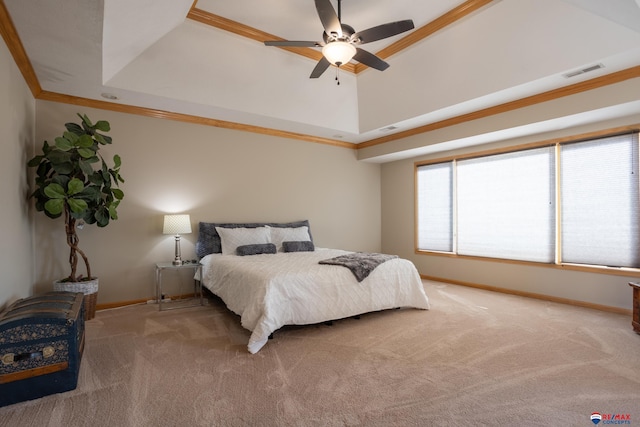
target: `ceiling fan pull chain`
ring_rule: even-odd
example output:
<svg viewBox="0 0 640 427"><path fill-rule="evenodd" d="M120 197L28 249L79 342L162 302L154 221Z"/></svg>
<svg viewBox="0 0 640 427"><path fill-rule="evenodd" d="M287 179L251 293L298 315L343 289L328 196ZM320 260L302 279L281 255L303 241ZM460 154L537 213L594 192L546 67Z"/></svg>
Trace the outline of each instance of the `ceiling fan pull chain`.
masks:
<svg viewBox="0 0 640 427"><path fill-rule="evenodd" d="M339 73L340 67L338 67L340 66L336 67L336 75L335 79L337 83L337 85L340 85L339 77Z"/></svg>

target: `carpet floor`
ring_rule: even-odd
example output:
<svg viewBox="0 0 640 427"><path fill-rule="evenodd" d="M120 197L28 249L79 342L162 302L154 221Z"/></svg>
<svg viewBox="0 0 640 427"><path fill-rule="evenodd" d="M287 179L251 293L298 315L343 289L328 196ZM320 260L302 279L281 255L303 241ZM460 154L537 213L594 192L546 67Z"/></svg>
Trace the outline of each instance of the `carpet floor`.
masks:
<svg viewBox="0 0 640 427"><path fill-rule="evenodd" d="M598 411L606 425L608 418L618 417L616 424L640 425L640 336L632 331L629 316L452 285L424 281L432 310L399 309L362 315L359 319L345 319L328 324L284 327L254 356L245 349L250 335L218 298L210 297L207 306L159 312L156 305L140 305L101 311L86 326L86 346L76 390L0 408L0 426L493 426L589 426L591 414Z"/></svg>

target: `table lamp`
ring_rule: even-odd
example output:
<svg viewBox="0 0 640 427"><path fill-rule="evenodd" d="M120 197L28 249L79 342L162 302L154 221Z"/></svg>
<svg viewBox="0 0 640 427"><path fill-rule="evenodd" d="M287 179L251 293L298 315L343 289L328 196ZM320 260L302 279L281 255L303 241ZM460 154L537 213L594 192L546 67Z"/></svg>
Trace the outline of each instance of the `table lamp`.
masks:
<svg viewBox="0 0 640 427"><path fill-rule="evenodd" d="M175 235L175 258L172 264L178 266L184 264L181 258L180 243L180 235L192 233L190 217L188 214L172 214L170 215L165 215L164 218L163 234L171 234Z"/></svg>

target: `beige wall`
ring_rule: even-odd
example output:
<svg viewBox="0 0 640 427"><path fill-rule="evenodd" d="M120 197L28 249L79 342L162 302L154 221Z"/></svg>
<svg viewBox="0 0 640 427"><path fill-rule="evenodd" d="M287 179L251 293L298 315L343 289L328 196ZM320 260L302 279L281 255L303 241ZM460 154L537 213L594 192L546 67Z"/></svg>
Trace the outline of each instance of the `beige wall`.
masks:
<svg viewBox="0 0 640 427"><path fill-rule="evenodd" d="M154 264L159 261L171 261L174 248L173 236L162 236L162 214L169 212L190 213L195 233L182 237L182 254L184 259L193 258L198 221L225 221L234 222L257 221L281 222L309 218L315 242L319 246L378 252L381 248L380 193L380 165L358 162L354 150L250 133L189 124L37 100L36 146L39 150L44 139L51 141L63 131L64 122L76 121L76 112L86 113L92 120L109 120L114 143L101 151L109 160L116 152L123 160L121 172L126 181L122 186L125 198L119 209L119 219L102 230L90 225L79 232L80 245L90 257L93 274L100 277L99 304L149 298L154 295ZM35 231L38 241L36 252L36 285L39 292L49 289L52 280L68 275L67 252L62 221L50 219L38 212L35 218ZM174 285L189 285L189 277L180 277Z"/></svg>
<svg viewBox="0 0 640 427"><path fill-rule="evenodd" d="M25 164L45 138L51 140L63 130L62 123L75 119L75 112L87 113L91 118L110 120L115 144L103 151L105 155L121 154L124 164L122 172L127 181L122 187L127 196L120 209L120 219L105 229L87 227L80 232L81 244L91 258L93 270L101 279L99 304L151 298L154 292L154 263L173 258L173 239L161 234L162 213L186 212L191 214L195 233L183 237L183 258L194 257L197 221L285 221L309 218L317 245L322 246L393 253L412 259L422 274L449 279L536 293L623 308L631 308L629 277L549 269L540 267L414 254L414 235L413 164L424 157L379 165L357 162L355 153L350 150L261 135L167 121L42 101L35 102L4 43L0 43L0 114L0 139L4 149L0 162L0 209L1 257L0 308L16 299L50 289L52 280L68 274L67 255L61 221L52 221L38 213L28 220L33 213L26 201L30 189ZM609 123L597 123L535 138L542 139L591 131L625 124L640 123L640 116ZM500 142L493 147L530 142L535 139ZM173 285L190 284L190 277L176 277ZM430 135L425 133L408 139L420 138L428 144ZM441 153L430 158L451 154Z"/></svg>
<svg viewBox="0 0 640 427"><path fill-rule="evenodd" d="M573 135L626 125L640 123L640 116L633 116L613 121L592 124L543 135L507 141L495 144L388 163L382 166L382 251L398 254L413 261L421 274L445 279L532 293L627 309L631 309L631 289L627 283L635 278L630 277L562 270L527 265L454 258L414 253L414 163L419 160L440 158L445 156L550 139L554 137ZM421 138L429 138L429 134L423 134Z"/></svg>
<svg viewBox="0 0 640 427"><path fill-rule="evenodd" d="M2 150L0 157L0 225L0 312L3 307L16 299L28 296L32 293L32 264L33 257L27 198L28 194L26 168L26 163L31 156L31 145L33 141L35 118L35 101L4 43L0 38L0 104L0 143Z"/></svg>

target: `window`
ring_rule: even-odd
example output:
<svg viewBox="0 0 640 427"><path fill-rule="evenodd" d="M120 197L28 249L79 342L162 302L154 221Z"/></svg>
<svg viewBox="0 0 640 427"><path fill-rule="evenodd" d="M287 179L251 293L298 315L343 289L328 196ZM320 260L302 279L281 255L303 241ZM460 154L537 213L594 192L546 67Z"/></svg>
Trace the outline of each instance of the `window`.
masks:
<svg viewBox="0 0 640 427"><path fill-rule="evenodd" d="M451 252L456 254L548 263L565 263L640 268L640 198L638 134L634 133L588 141L542 146L536 148L471 158L464 158L416 166L417 230L418 250Z"/></svg>
<svg viewBox="0 0 640 427"><path fill-rule="evenodd" d="M554 151L552 147L535 149L460 161L457 168L458 238L458 254L546 262L555 262L554 244L555 176Z"/></svg>
<svg viewBox="0 0 640 427"><path fill-rule="evenodd" d="M428 165L420 168L417 172L418 200L418 218L419 238L418 247L423 249L449 252L453 251L453 162Z"/></svg>
<svg viewBox="0 0 640 427"><path fill-rule="evenodd" d="M639 199L638 190L638 147L637 134L634 138L625 135L561 146L561 175L562 261L569 263L594 264L622 267L639 267L638 214Z"/></svg>

